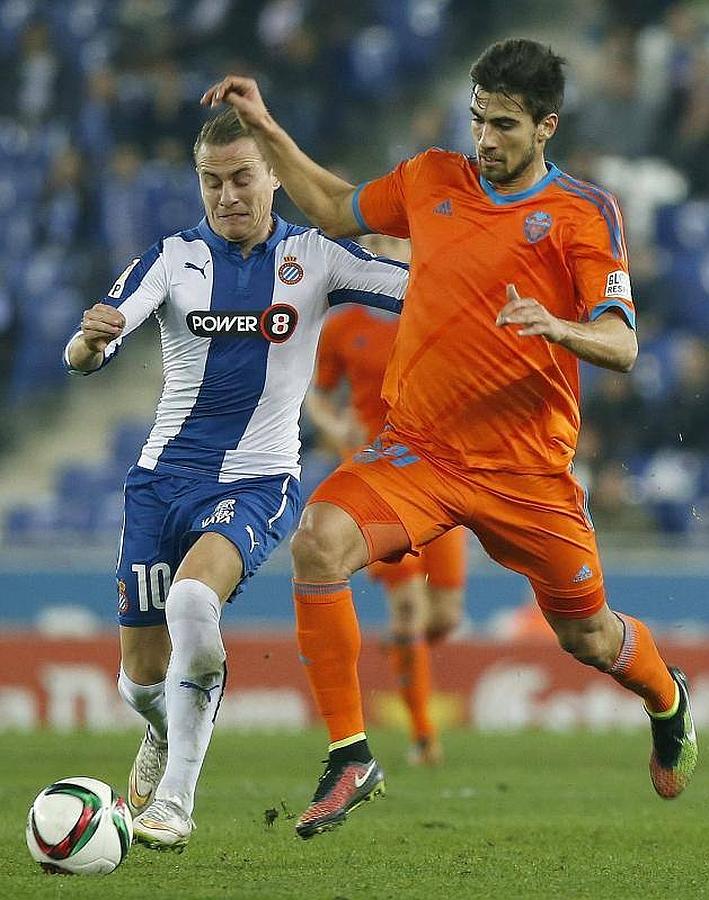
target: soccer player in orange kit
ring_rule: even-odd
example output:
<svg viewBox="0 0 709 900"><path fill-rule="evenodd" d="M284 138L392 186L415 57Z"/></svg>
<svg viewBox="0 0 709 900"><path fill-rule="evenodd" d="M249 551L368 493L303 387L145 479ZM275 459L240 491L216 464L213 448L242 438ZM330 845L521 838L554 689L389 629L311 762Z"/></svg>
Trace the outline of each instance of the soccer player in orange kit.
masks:
<svg viewBox="0 0 709 900"><path fill-rule="evenodd" d="M458 528L447 532L425 546L419 556L407 555L397 563L374 562L368 567L368 574L384 586L390 609L390 634L386 649L409 717L412 740L408 760L413 764L435 765L442 761L442 750L430 712L431 682L429 645L445 637L460 621L466 565L466 529ZM310 417L328 444L345 458L366 441L373 441L385 425L386 407L381 397L382 382L398 329L399 316L382 311L369 310L349 303L329 316L321 333L313 382L305 403ZM389 258L409 260L408 242L381 235L372 235L363 242L369 250ZM343 409L334 396L344 383L350 388L349 406Z"/></svg>
<svg viewBox="0 0 709 900"><path fill-rule="evenodd" d="M630 371L636 359L635 317L621 217L612 194L569 176L545 160L545 145L557 129L564 88L563 59L535 41L512 39L490 45L472 66L471 111L475 158L434 149L421 153L376 180L356 187L315 164L270 117L254 80L230 75L205 92L203 104L225 101L236 109L294 202L330 236L380 232L412 239L411 275L394 351L388 366L382 394L388 407L387 426L371 445L338 468L311 497L292 542L298 640L312 688L331 737L329 760L311 803L295 825L303 839L342 823L350 811L383 790L384 776L366 741L357 673L360 635L348 580L351 573L373 561L413 552L459 524L471 528L494 560L528 577L538 602L564 649L641 697L652 723L651 780L661 797L675 798L688 784L696 765L697 747L685 676L662 661L649 629L637 619L612 611L607 603L598 551L584 495L571 470L579 426L579 359L620 372Z"/></svg>

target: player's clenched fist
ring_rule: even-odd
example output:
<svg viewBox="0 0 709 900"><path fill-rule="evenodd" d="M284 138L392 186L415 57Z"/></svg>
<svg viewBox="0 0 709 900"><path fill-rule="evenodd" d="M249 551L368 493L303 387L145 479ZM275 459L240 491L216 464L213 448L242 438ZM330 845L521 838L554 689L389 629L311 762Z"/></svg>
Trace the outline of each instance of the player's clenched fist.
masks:
<svg viewBox="0 0 709 900"><path fill-rule="evenodd" d="M217 106L221 101L231 105L237 113L243 125L255 128L261 127L268 118L268 112L259 91L257 83L254 79L235 75L228 75L220 81L211 86L204 94L201 99L201 104L207 106Z"/></svg>
<svg viewBox="0 0 709 900"><path fill-rule="evenodd" d="M85 344L93 352L102 352L110 342L119 337L125 327L126 321L124 315L112 306L98 302L84 312L81 323L81 329Z"/></svg>

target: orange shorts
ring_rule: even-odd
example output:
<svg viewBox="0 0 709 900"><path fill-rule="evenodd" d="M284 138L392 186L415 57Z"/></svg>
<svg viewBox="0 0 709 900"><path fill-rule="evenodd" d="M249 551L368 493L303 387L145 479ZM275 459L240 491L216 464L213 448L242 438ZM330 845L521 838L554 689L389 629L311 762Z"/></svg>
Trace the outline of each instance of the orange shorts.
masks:
<svg viewBox="0 0 709 900"><path fill-rule="evenodd" d="M387 587L396 587L418 576L426 578L429 585L434 588L461 589L465 582L467 563L467 534L464 528L454 528L427 544L418 555L407 554L398 562L374 562L370 564L367 571L373 579L382 581Z"/></svg>
<svg viewBox="0 0 709 900"><path fill-rule="evenodd" d="M411 552L415 554L434 539L461 524L471 529L493 560L528 577L540 605L547 614L583 619L597 613L605 603L602 572L593 526L588 515L585 492L569 471L548 475L524 474L478 469L456 474L435 464L397 436L393 429L387 429L369 446L336 469L315 491L308 503L326 501L340 507L356 521L369 545L370 562Z"/></svg>

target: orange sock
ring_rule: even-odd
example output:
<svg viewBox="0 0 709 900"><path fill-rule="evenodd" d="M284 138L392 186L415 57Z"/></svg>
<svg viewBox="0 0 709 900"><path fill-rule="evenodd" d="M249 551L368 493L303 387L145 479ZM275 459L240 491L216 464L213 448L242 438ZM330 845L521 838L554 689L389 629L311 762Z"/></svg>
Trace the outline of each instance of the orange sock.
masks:
<svg viewBox="0 0 709 900"><path fill-rule="evenodd" d="M649 712L656 713L668 711L675 705L677 687L664 661L660 656L650 631L641 621L624 614L615 613L624 625L624 637L619 656L609 671L610 675L620 684L642 697Z"/></svg>
<svg viewBox="0 0 709 900"><path fill-rule="evenodd" d="M414 741L431 737L434 731L429 715L429 704L431 692L430 662L429 649L424 639L415 639L411 641L395 640L390 645L389 656L401 695L410 715Z"/></svg>
<svg viewBox="0 0 709 900"><path fill-rule="evenodd" d="M331 744L337 742L350 743L349 738L364 740L364 723L357 665L361 644L360 630L349 584L345 581L336 583L302 583L293 581L293 585L298 643L301 660L305 666L312 693L329 731Z"/></svg>

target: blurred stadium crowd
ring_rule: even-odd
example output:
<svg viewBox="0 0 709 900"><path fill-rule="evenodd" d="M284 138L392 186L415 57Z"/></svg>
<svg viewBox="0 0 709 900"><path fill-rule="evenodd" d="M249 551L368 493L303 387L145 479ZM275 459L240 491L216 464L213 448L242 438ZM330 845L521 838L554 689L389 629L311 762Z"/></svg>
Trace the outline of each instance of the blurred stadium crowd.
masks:
<svg viewBox="0 0 709 900"><path fill-rule="evenodd" d="M660 530L702 540L709 526L709 4L660 0L505 0L362 0L355 4L307 0L0 0L0 365L4 410L0 453L14 453L22 436L12 429L13 411L29 399L46 398L57 405L68 386L59 363L60 352L86 304L105 291L128 262L161 236L194 223L202 214L190 156L192 141L204 117L197 100L207 85L229 70L256 74L275 116L314 157L358 180L380 173L400 159L432 144L469 152L469 63L494 38L518 34L547 41L569 57L569 83L561 130L550 149L553 160L580 177L605 185L619 196L625 213L640 328L641 357L630 378L598 370L586 372L583 437L578 458L580 472L593 488L593 509L620 527ZM114 469L103 466L100 481L79 467L58 474L58 497L117 490L116 472L129 463L139 434L130 425L116 431ZM21 541L43 533L29 507L10 511L6 533ZM312 481L327 467L306 424L306 474ZM115 523L112 516L73 524L88 534ZM281 210L299 220L299 214L281 197Z"/></svg>

